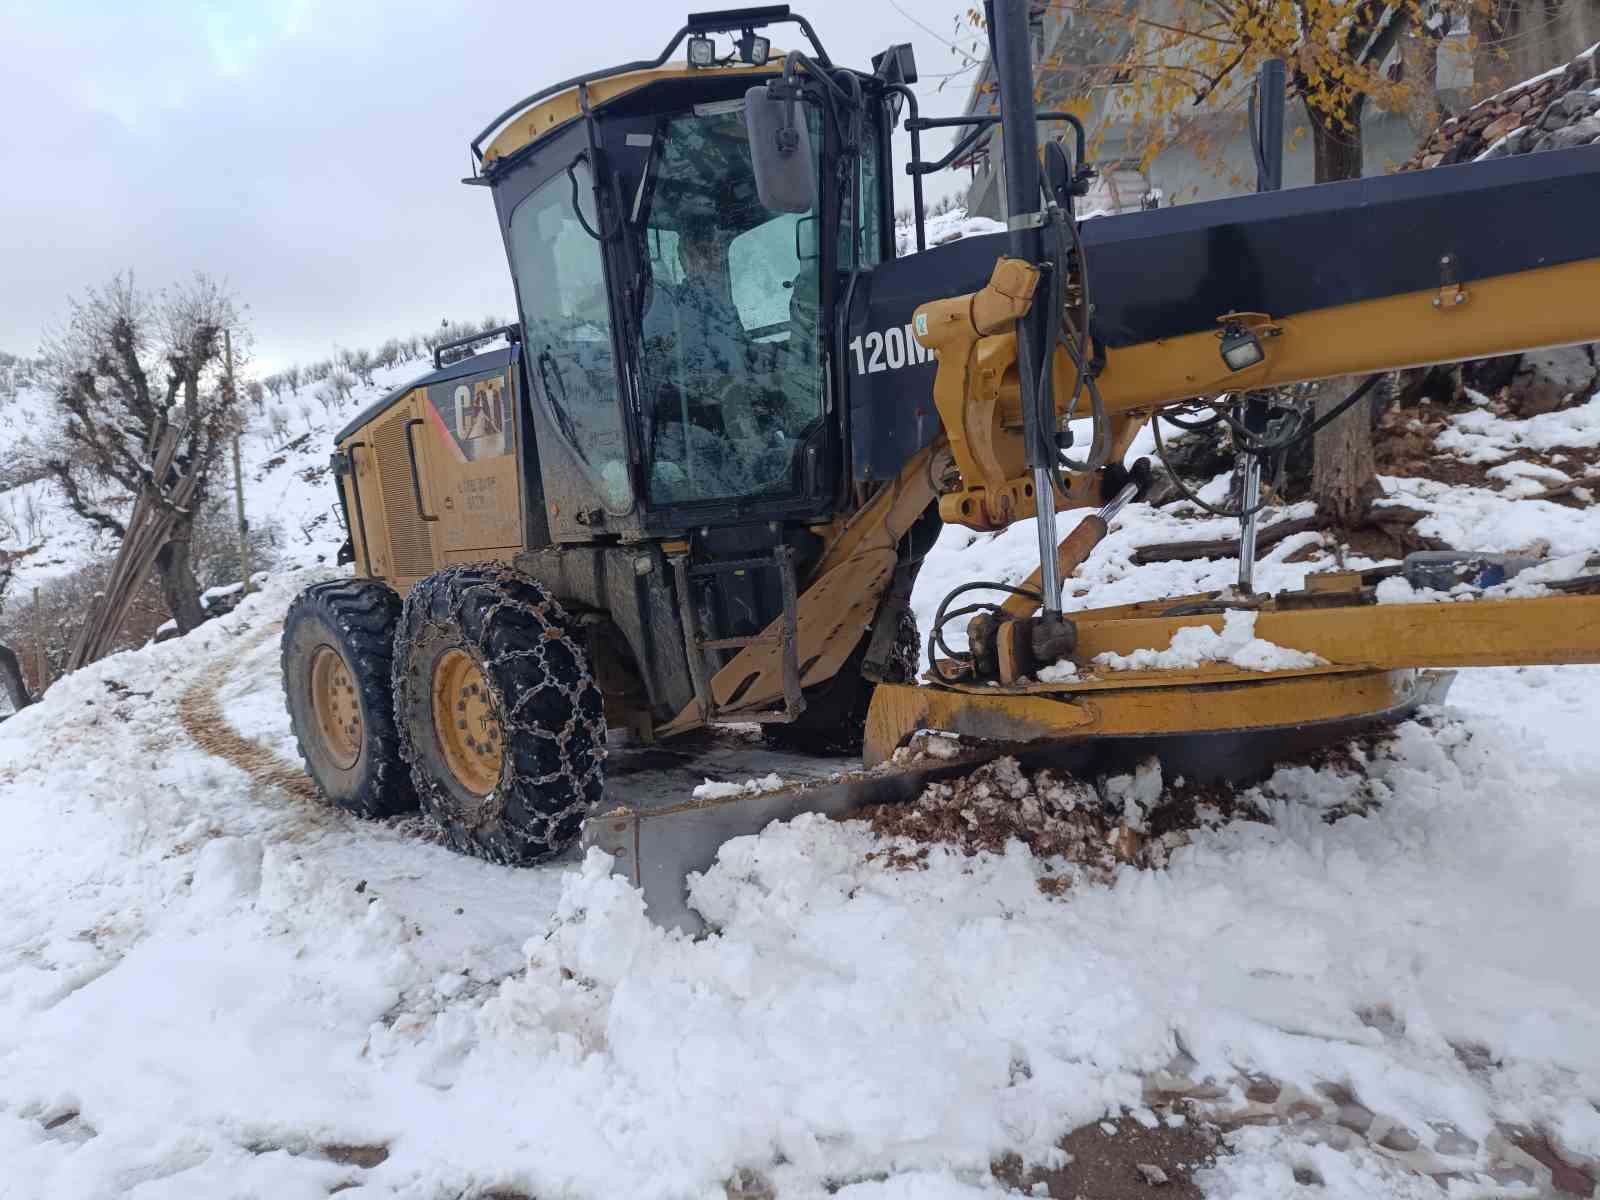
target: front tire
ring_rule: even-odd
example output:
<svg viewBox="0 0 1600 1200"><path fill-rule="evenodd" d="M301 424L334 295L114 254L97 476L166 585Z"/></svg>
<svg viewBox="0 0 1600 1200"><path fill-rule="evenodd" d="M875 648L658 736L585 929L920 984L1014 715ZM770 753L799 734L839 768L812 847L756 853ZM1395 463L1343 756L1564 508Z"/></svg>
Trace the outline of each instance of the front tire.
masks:
<svg viewBox="0 0 1600 1200"><path fill-rule="evenodd" d="M403 755L423 806L441 823L452 846L493 862L529 866L558 854L578 838L583 820L602 799L606 732L602 697L589 668L580 628L541 584L499 564L475 564L443 569L419 583L407 597L395 643L393 698Z"/></svg>
<svg viewBox="0 0 1600 1200"><path fill-rule="evenodd" d="M330 802L358 816L374 819L415 810L418 801L401 758L390 685L393 633L401 613L400 599L386 586L373 580L341 580L312 585L295 598L286 615L281 642L282 675L291 725L309 775Z"/></svg>

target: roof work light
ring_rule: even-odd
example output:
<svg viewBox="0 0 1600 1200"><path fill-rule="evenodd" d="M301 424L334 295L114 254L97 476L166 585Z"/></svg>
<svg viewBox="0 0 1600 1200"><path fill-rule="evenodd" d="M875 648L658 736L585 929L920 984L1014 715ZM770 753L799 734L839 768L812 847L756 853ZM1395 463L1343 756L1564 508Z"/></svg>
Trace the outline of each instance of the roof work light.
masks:
<svg viewBox="0 0 1600 1200"><path fill-rule="evenodd" d="M710 37L702 35L696 35L689 38L686 45L688 62L690 66L701 68L713 66L715 62L715 49L713 41Z"/></svg>
<svg viewBox="0 0 1600 1200"><path fill-rule="evenodd" d="M737 43L741 59L744 63L758 67L766 64L770 55L770 38L754 34L752 29L744 29Z"/></svg>

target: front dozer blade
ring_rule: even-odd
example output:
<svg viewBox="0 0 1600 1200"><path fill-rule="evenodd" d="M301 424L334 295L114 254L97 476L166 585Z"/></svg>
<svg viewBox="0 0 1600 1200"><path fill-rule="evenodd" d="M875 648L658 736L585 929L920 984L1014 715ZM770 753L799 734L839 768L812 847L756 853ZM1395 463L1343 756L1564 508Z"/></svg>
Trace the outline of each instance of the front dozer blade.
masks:
<svg viewBox="0 0 1600 1200"><path fill-rule="evenodd" d="M650 918L658 925L694 934L705 929L700 916L689 906L688 876L711 868L722 845L734 837L757 834L769 824L813 811L836 819L868 806L913 800L927 784L972 770L999 752L965 752L954 758L926 760L922 765L863 771L858 760L817 758L771 750L733 734L712 734L659 746L614 748L609 758L606 798L600 811L585 822L581 849L598 848L613 856L616 870L642 891ZM736 782L776 775L783 783L773 790L703 799L693 799L692 791L710 775Z"/></svg>
<svg viewBox="0 0 1600 1200"><path fill-rule="evenodd" d="M1420 704L1442 702L1451 677L1449 672L1394 672L1377 689L1360 692L1365 705L1330 706L1311 719L1204 728L1160 735L1110 736L1086 731L1071 717L1052 729L1041 726L1038 707L1016 715L1011 701L1038 697L970 696L922 688L881 688L884 710L904 714L908 707L893 702L893 692L931 699L953 695L958 708L921 713L924 728L961 729L961 740L938 739L937 747L952 757L922 753L864 770L859 762L775 752L732 733L712 733L659 746L614 748L608 761L607 797L600 811L585 822L581 849L598 848L614 857L614 869L642 891L649 917L658 925L697 935L705 925L689 903L688 876L711 868L723 843L810 811L839 819L871 806L914 801L929 784L962 775L1006 753L1030 770L1049 766L1089 778L1104 772L1131 770L1143 759L1156 756L1169 776L1242 786L1264 779L1282 757L1324 746L1410 714ZM696 800L691 793L709 774L731 782L776 775L783 782L772 790Z"/></svg>

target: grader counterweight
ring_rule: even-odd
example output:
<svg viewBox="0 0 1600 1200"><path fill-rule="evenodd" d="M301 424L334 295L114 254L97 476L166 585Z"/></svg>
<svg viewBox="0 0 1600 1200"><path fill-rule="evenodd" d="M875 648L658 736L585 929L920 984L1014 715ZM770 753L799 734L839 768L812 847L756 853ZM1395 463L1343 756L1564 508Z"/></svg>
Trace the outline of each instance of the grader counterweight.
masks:
<svg viewBox="0 0 1600 1200"><path fill-rule="evenodd" d="M916 137L939 124L917 115L909 47L890 47L867 72L835 65L806 21L780 6L691 15L659 57L563 81L507 109L473 141L474 177L493 197L519 302L503 348L454 360L443 346L432 373L376 403L338 434L334 462L358 579L314 587L291 608L284 633L284 686L309 769L331 800L369 816L423 803L460 847L512 864L549 858L583 835L642 883L657 918L690 925L683 875L710 862L720 841L777 817L914 795L922 783L997 752L1185 755L1214 775L1245 775L1288 736L1330 736L1353 721L1389 718L1439 692L1434 666L1600 660L1600 601L1587 574L1546 597L1398 608L1375 604L1376 577L1331 576L1294 595L1217 594L1063 613L1060 584L1148 478L1128 447L1157 413L1229 392L1600 339L1600 148L1571 150L1078 222L1072 204L1087 178L1081 126L1038 156L1037 126L1075 119L1034 112L1023 0L989 6L1008 171L1009 232L895 257L890 135L903 116L913 135L912 179L944 165L921 161ZM978 580L952 595L943 616L972 616L970 648L955 651L936 628L923 681L908 600L922 559L945 522L995 530L1025 519L1038 523L1041 569L1003 601L948 606L994 586ZM1180 669L1111 670L1103 657L1168 645L1180 630L1248 621L1299 657L1256 670L1218 661ZM692 801L674 784L707 747L720 766L781 764L804 782L769 793ZM793 756L861 747L870 766L927 728L964 735L963 758L839 775ZM728 756L704 731L755 723L772 749ZM1311 417L1291 409L1280 442L1311 435ZM1057 511L1101 508L1059 540ZM778 29L794 31L809 49L772 52ZM1092 428L1082 459L1068 432L1081 418ZM608 747L608 727L651 749ZM993 119L973 117L957 151Z"/></svg>

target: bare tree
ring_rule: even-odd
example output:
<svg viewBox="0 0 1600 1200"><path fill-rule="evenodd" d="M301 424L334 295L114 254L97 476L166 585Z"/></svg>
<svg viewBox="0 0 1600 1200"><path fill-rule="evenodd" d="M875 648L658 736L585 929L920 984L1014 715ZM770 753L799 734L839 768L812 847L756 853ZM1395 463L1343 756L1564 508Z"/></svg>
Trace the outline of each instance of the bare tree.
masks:
<svg viewBox="0 0 1600 1200"><path fill-rule="evenodd" d="M347 399L351 396L356 385L356 377L341 366L333 369L327 377L326 386L340 401Z"/></svg>
<svg viewBox="0 0 1600 1200"><path fill-rule="evenodd" d="M153 466L158 449L169 433L176 438L177 466L196 480L194 503L203 500L209 476L232 429L236 398L222 383L223 330L232 328L236 361L242 358L247 339L238 308L226 288L203 275L154 295L139 289L130 273L75 300L65 329L44 344L48 383L55 403L63 413L66 439L78 453L52 458L49 465L74 511L85 521L122 539L128 532L123 520L93 499L84 476L116 481L133 496L177 517L155 560L164 599L181 633L198 626L205 618L190 561L193 508L177 509L167 495L167 480L154 478Z"/></svg>
<svg viewBox="0 0 1600 1200"><path fill-rule="evenodd" d="M290 439L290 421L287 411L281 407L275 407L268 411L267 416L269 434L272 445L276 448L282 448Z"/></svg>
<svg viewBox="0 0 1600 1200"><path fill-rule="evenodd" d="M377 365L371 352L365 349L358 349L351 352L347 365L349 370L359 379L362 384L369 387L373 385L372 373Z"/></svg>
<svg viewBox="0 0 1600 1200"><path fill-rule="evenodd" d="M8 696L13 711L19 711L33 702L17 656L8 646L0 641L0 686ZM4 611L6 594L13 579L14 569L4 558L4 554L0 551L0 614ZM0 521L0 533L4 530L3 521Z"/></svg>

